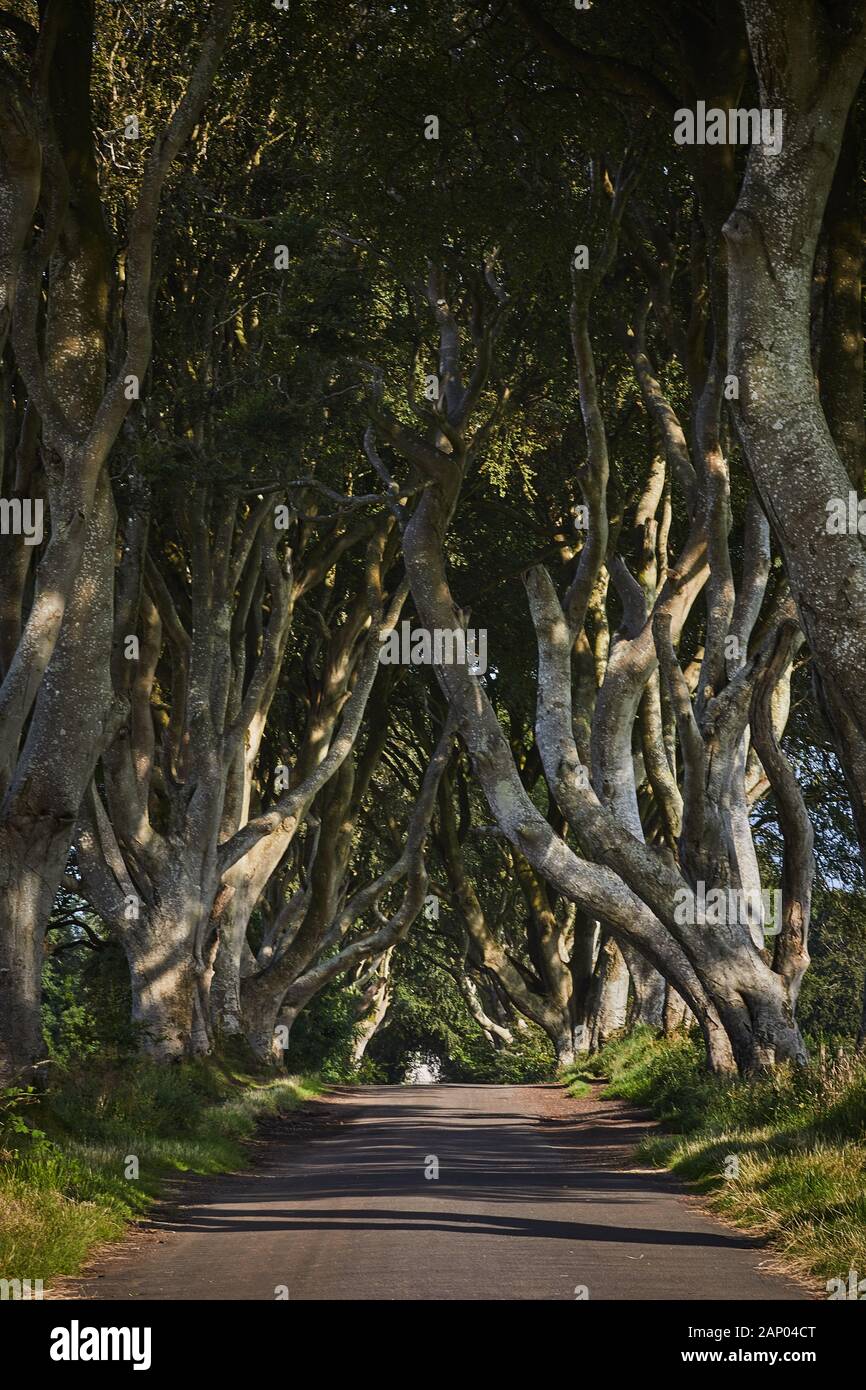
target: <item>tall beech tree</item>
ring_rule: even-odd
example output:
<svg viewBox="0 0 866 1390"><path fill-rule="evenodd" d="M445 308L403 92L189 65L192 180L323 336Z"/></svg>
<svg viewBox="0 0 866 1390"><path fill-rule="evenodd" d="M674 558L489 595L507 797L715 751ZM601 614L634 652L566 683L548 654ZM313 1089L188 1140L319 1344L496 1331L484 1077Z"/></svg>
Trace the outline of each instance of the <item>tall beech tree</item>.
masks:
<svg viewBox="0 0 866 1390"><path fill-rule="evenodd" d="M0 1073L26 1068L41 1054L40 985L44 929L63 872L78 810L101 748L110 737L117 719L108 673L111 644L115 513L106 464L147 368L151 350L152 263L160 200L170 167L185 145L208 97L235 13L233 0L217 0L207 9L184 92L149 149L119 258L99 185L91 88L94 6L55 0L41 10L37 29L18 17L3 26L14 34L22 55L16 64L3 63L3 197L13 214L4 226L2 323L12 347L11 409L7 406L4 468L14 493L45 504L51 522L44 551L26 550L20 537L5 541L11 560L4 592L3 680L0 689L0 922Z"/></svg>
<svg viewBox="0 0 866 1390"><path fill-rule="evenodd" d="M607 439L596 387L588 308L612 261L633 172L626 163L600 219L604 238L591 253L592 270L573 270L572 334L589 458L581 480L589 524L572 581L561 601L544 569L530 570L526 587L539 641L537 741L550 790L588 859L580 861L528 798L481 680L464 665L436 667L496 821L522 855L592 918L598 918L677 987L703 1025L713 1065L728 1066L729 1048L745 1070L804 1054L794 1020L788 980L764 961L762 922L724 922L710 933L702 920L680 921L674 909L679 896L689 901L698 881L751 894L760 886L747 817L745 737L752 697L786 628L778 619L754 656L745 656L769 572L759 543L736 594L727 546L728 474L719 443L720 386L712 360L703 389L704 430L699 473L681 450L675 455L694 518L683 549L651 604L621 556L609 556ZM442 546L464 476L489 434L489 422L468 430L488 382L502 299L495 286L485 318L476 304L471 327L476 359L464 384L460 326L439 274L431 277L429 297L439 336L439 378L443 385L426 437L406 427L385 403L381 385L375 383L369 409L379 435L429 483L404 531L404 552L416 607L430 628L446 628L462 621L449 592ZM645 844L638 806L630 733L656 661L665 677L685 766L677 863ZM623 611L622 638L613 644L592 723L589 778L574 735L571 671L572 652L603 564L618 588ZM673 645L697 596L707 588L706 638L695 709ZM800 894L796 916L808 917L801 874L788 887ZM682 432L668 411L669 443L681 445ZM668 792L677 800L669 763ZM736 639L728 665L726 642Z"/></svg>

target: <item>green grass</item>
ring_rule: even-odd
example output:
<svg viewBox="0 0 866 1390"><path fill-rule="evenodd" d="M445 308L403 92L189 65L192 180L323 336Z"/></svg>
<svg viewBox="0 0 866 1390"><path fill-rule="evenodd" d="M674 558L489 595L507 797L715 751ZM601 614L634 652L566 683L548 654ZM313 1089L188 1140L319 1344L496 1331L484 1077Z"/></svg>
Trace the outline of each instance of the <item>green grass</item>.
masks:
<svg viewBox="0 0 866 1390"><path fill-rule="evenodd" d="M866 1278L866 1060L846 1053L818 1059L805 1068L782 1067L773 1075L752 1080L723 1081L705 1073L701 1046L687 1038L659 1042L649 1030L639 1030L568 1071L565 1083L605 1080L602 1095L625 1099L647 1108L662 1122L662 1131L644 1141L637 1154L642 1160L670 1168L704 1195L709 1207L736 1225L766 1237L790 1267L820 1279L845 1278L852 1269Z"/></svg>
<svg viewBox="0 0 866 1390"><path fill-rule="evenodd" d="M141 1216L160 1192L167 1177L183 1173L212 1173L235 1170L249 1163L242 1143L251 1137L261 1116L289 1111L321 1090L315 1079L256 1077L210 1061L163 1068L144 1061L64 1073L43 1096L0 1091L0 1278L49 1280L54 1275L76 1273L96 1243L120 1238L129 1221ZM133 1157L138 1162L138 1178L127 1177Z"/></svg>

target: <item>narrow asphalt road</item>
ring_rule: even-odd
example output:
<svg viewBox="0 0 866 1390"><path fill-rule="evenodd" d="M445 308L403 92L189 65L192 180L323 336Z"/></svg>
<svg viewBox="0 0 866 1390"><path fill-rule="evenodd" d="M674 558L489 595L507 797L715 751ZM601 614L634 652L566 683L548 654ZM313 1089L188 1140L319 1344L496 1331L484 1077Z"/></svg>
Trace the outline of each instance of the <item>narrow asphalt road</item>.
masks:
<svg viewBox="0 0 866 1390"><path fill-rule="evenodd" d="M803 1299L809 1295L783 1278L764 1271L767 1257L749 1238L706 1218L665 1173L635 1169L630 1152L648 1126L625 1108L593 1098L572 1102L553 1086L445 1086L347 1088L280 1124L260 1143L258 1164L246 1173L188 1180L145 1232L139 1232L55 1296L104 1299L391 1300L433 1299L574 1300L584 1287L590 1300L727 1300Z"/></svg>

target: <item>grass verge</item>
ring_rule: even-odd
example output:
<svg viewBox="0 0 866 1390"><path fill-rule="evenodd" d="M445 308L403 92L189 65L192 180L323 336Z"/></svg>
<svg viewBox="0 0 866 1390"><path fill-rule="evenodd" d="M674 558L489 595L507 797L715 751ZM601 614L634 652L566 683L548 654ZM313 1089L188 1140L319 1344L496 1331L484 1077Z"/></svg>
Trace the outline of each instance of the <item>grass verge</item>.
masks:
<svg viewBox="0 0 866 1390"><path fill-rule="evenodd" d="M622 1098L649 1108L662 1122L663 1132L646 1139L638 1151L639 1158L670 1169L703 1193L710 1208L742 1228L766 1237L791 1268L827 1281L848 1278L851 1270L866 1278L866 1061L851 1054L824 1056L804 1068L783 1067L772 1075L752 1080L720 1080L705 1073L702 1048L692 1039L659 1040L648 1030L639 1030L565 1073L566 1085L604 1078L604 1096Z"/></svg>
<svg viewBox="0 0 866 1390"><path fill-rule="evenodd" d="M141 1216L160 1193L166 1178L179 1173L218 1173L242 1167L248 1162L242 1143L251 1137L261 1116L289 1111L322 1090L314 1077L255 1077L214 1059L165 1068L141 1061L63 1072L43 1095L15 1090L0 1091L0 1278L49 1281L54 1275L75 1273L96 1244L121 1237L129 1221Z"/></svg>

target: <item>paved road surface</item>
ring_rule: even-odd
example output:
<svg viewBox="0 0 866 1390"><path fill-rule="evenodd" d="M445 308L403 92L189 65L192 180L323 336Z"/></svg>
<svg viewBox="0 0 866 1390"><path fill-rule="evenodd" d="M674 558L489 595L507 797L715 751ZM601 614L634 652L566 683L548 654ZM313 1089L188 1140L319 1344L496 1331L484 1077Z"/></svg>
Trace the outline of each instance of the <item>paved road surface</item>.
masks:
<svg viewBox="0 0 866 1390"><path fill-rule="evenodd" d="M555 1086L449 1086L348 1088L276 1128L259 1148L260 1160L248 1173L187 1181L175 1207L162 1211L150 1231L137 1234L59 1295L110 1299L272 1299L281 1284L291 1300L524 1299L573 1300L577 1286L586 1286L590 1299L660 1299L753 1300L806 1298L804 1291L760 1269L767 1256L745 1237L702 1215L667 1174L633 1169L629 1153L647 1126L622 1106L596 1100L570 1101ZM439 1161L439 1179L424 1177L432 1156Z"/></svg>

